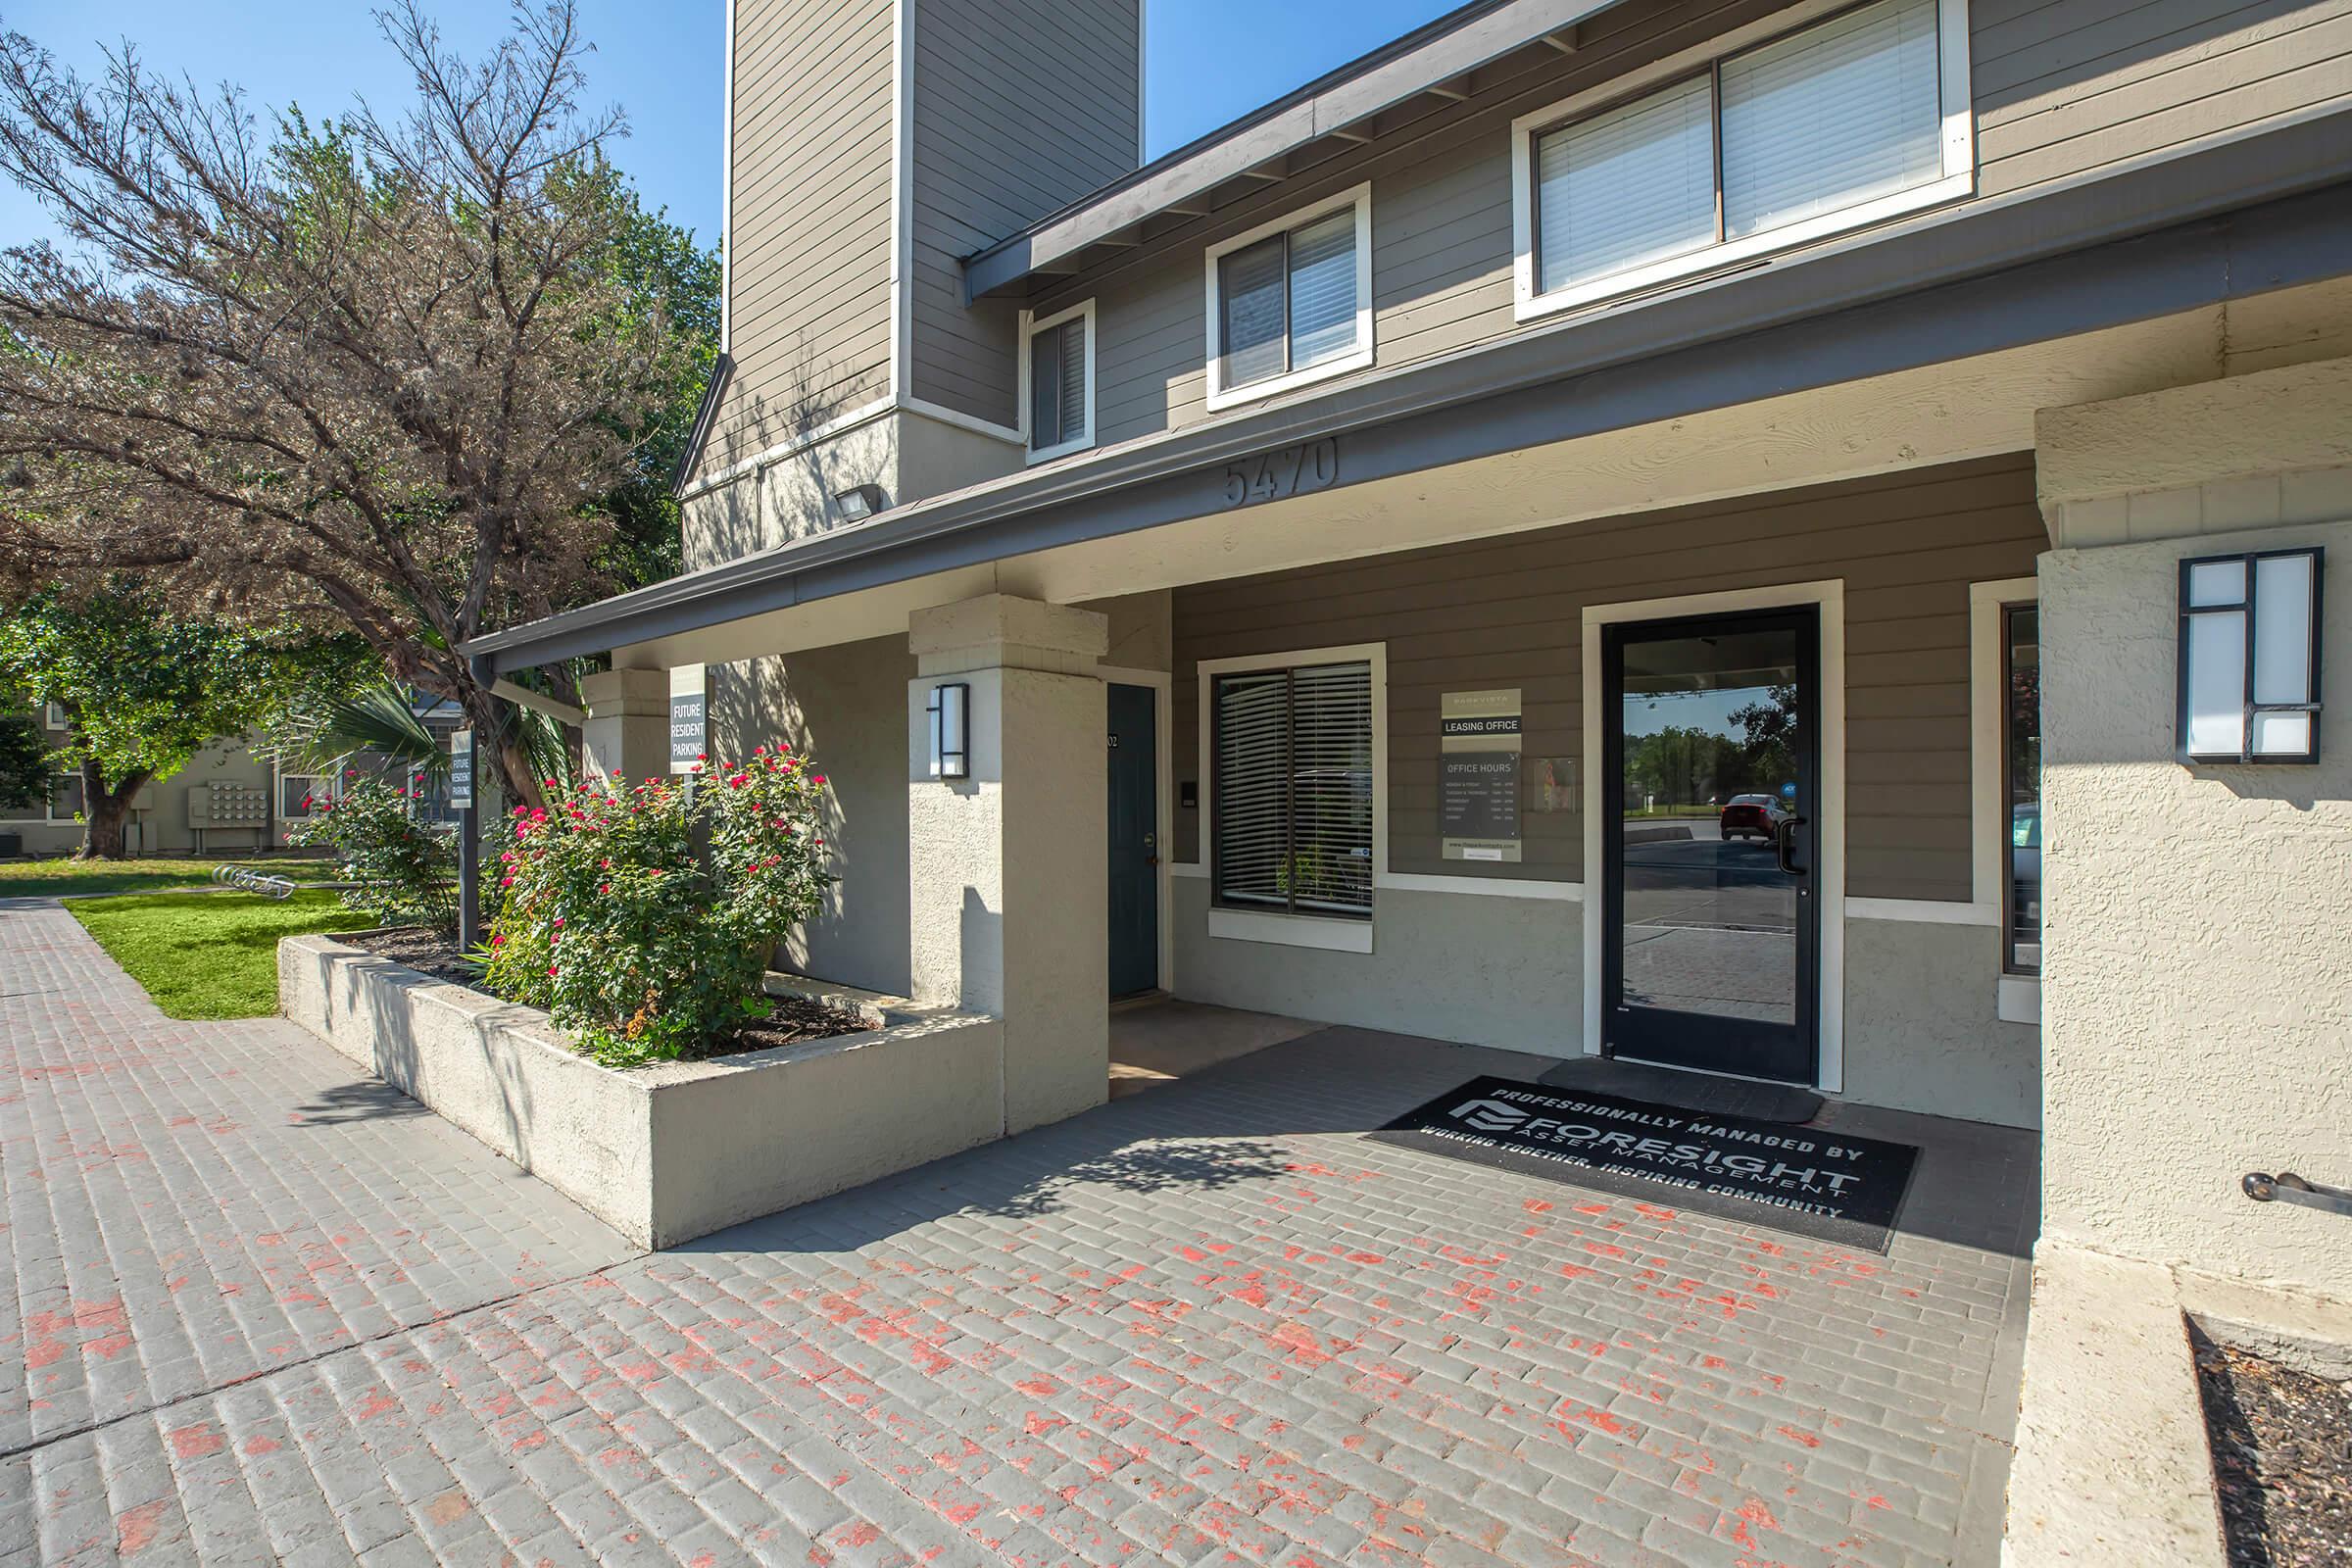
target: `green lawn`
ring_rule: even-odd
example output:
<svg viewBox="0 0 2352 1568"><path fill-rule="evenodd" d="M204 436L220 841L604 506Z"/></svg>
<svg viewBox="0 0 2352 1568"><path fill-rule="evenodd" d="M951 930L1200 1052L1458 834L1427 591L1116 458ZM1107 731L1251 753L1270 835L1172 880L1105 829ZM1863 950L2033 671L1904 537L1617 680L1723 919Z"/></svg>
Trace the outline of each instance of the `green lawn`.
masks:
<svg viewBox="0 0 2352 1568"><path fill-rule="evenodd" d="M215 859L134 859L86 861L56 858L0 863L0 897L51 896L146 891L210 885Z"/></svg>
<svg viewBox="0 0 2352 1568"><path fill-rule="evenodd" d="M183 1019L220 1019L267 1015L276 1011L276 945L285 936L364 929L375 923L368 916L344 909L334 892L313 889L277 903L240 892L168 894L72 902L65 906L149 994L168 1016Z"/></svg>

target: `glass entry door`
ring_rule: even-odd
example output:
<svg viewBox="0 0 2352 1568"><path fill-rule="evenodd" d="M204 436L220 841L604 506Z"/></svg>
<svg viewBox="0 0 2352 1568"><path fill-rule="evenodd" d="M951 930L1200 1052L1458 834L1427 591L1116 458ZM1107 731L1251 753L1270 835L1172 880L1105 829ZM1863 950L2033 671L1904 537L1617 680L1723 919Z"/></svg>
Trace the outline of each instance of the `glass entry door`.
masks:
<svg viewBox="0 0 2352 1568"><path fill-rule="evenodd" d="M1816 611L1805 609L1609 626L1603 628L1604 1052L1608 1056L1808 1084L1816 1080L1817 904L1812 878L1819 831Z"/></svg>

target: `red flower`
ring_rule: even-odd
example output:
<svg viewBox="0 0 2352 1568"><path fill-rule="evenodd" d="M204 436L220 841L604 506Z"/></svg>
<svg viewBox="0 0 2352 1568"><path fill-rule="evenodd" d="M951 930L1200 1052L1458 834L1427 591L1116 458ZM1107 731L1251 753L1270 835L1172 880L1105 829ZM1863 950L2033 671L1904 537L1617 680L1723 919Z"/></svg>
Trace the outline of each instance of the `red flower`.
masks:
<svg viewBox="0 0 2352 1568"><path fill-rule="evenodd" d="M558 975L558 970L557 966L551 964L548 968L547 972L549 976L553 977Z"/></svg>
<svg viewBox="0 0 2352 1568"><path fill-rule="evenodd" d="M504 938L502 934L493 934L490 938L490 942L491 946L496 947L503 946Z"/></svg>

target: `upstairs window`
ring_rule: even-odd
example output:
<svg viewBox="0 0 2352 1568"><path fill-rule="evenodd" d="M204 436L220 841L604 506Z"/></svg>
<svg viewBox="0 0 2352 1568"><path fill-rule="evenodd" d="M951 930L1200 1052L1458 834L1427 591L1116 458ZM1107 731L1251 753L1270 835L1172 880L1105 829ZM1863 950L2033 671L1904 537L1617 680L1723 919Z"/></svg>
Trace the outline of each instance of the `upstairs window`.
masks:
<svg viewBox="0 0 2352 1568"><path fill-rule="evenodd" d="M1040 461L1087 448L1094 440L1094 301L1041 318L1029 326L1023 371L1026 384L1024 402L1031 461Z"/></svg>
<svg viewBox="0 0 2352 1568"><path fill-rule="evenodd" d="M1210 329L1208 406L1214 408L1246 398L1257 398L1371 364L1369 188L1366 184L1326 205L1297 213L1209 249L1207 281Z"/></svg>
<svg viewBox="0 0 2352 1568"><path fill-rule="evenodd" d="M1612 106L1561 105L1520 122L1519 314L1524 317L1634 291L1964 194L1972 183L1973 147L1967 99L1965 0L1877 0L1790 33L1675 71L1675 78Z"/></svg>

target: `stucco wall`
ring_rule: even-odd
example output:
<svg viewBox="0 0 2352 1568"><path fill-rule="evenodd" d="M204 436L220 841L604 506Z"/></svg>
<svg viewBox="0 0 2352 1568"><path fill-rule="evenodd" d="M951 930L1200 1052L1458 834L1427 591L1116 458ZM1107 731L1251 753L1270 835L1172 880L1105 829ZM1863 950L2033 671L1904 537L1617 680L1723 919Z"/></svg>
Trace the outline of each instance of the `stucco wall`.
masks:
<svg viewBox="0 0 2352 1568"><path fill-rule="evenodd" d="M1384 888L1376 892L1376 950L1368 956L1217 938L1207 934L1208 882L1189 875L1175 880L1177 994L1191 1000L1550 1055L1573 1056L1582 1050L1582 903ZM1846 923L1845 1098L1862 1102L2008 1125L2034 1126L2038 1118L2038 1032L1994 1017L1995 932L1991 927L1853 918Z"/></svg>
<svg viewBox="0 0 2352 1568"><path fill-rule="evenodd" d="M783 968L893 996L911 991L908 956L908 891L906 692L914 664L902 635L710 668L710 675L711 740L720 753L740 755L760 744L783 741L807 752L829 780L825 821L833 870L842 880L827 893L824 910L779 950Z"/></svg>
<svg viewBox="0 0 2352 1568"><path fill-rule="evenodd" d="M2337 714L2323 716L2323 760L2316 765L2190 768L2174 760L2178 561L2184 555L2324 543L2339 573L2352 558L2352 522L2283 524L2248 532L2217 533L2212 497L2191 492L2177 510L2196 516L2192 538L2057 551L2042 559L2045 884L2045 1237L2145 1258L2352 1296L2352 1235L2341 1218L2243 1199L2236 1183L2246 1170L2291 1168L2318 1182L2352 1181L2352 745ZM2352 593L2328 596L2326 687L2340 695L2352 677ZM2277 482L2244 520L2276 519ZM2352 485L2343 486L2337 517L2352 517Z"/></svg>

